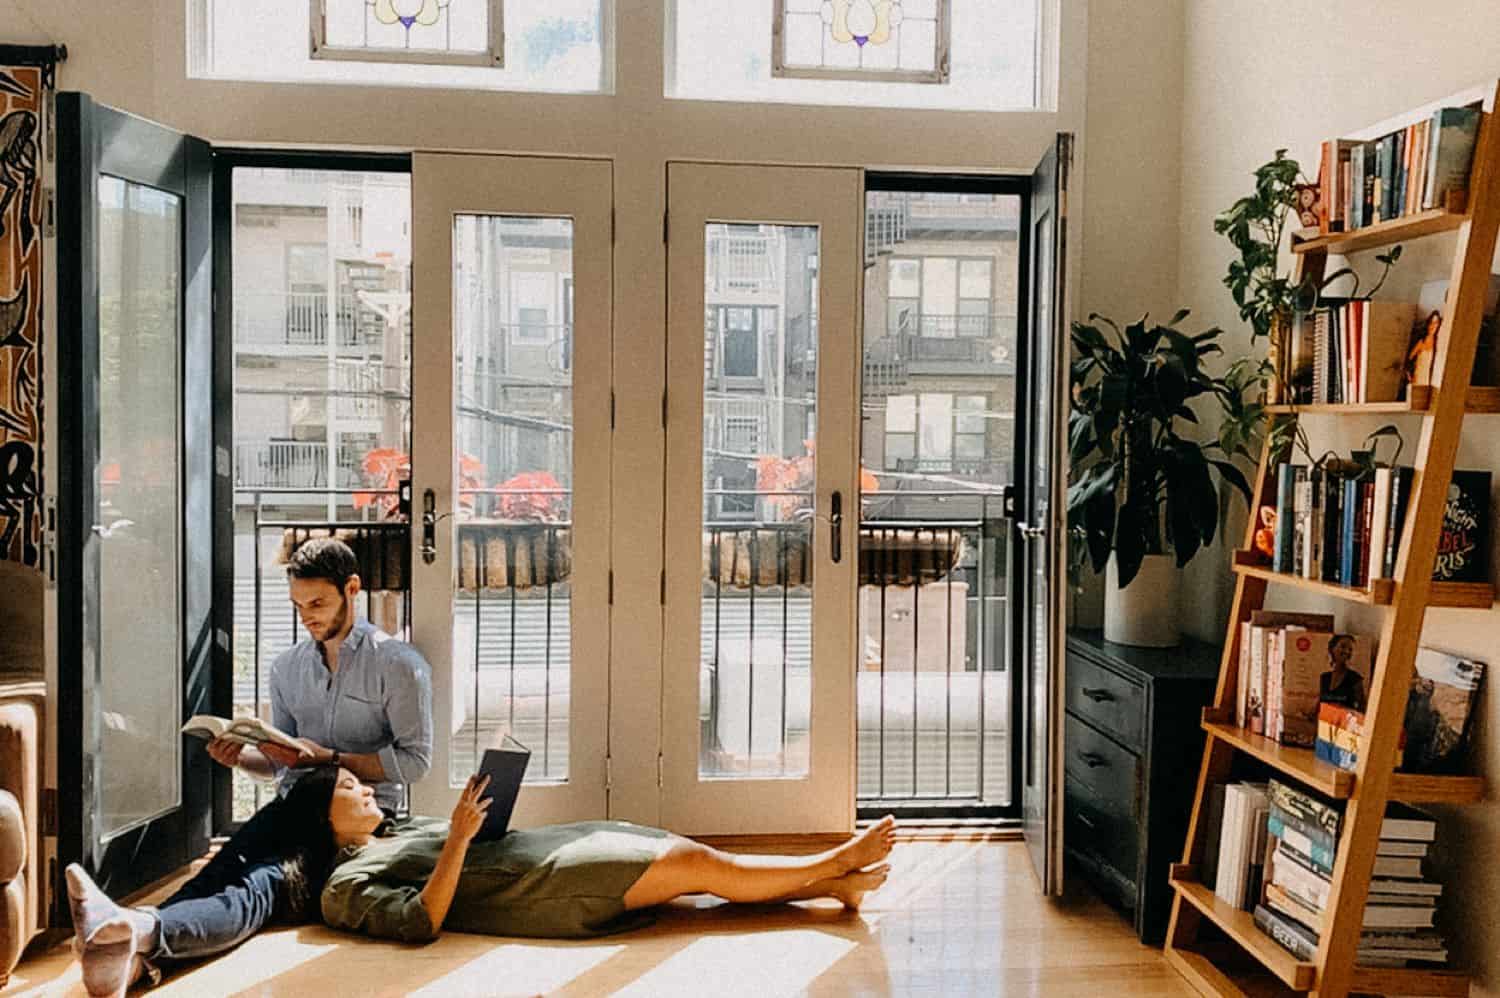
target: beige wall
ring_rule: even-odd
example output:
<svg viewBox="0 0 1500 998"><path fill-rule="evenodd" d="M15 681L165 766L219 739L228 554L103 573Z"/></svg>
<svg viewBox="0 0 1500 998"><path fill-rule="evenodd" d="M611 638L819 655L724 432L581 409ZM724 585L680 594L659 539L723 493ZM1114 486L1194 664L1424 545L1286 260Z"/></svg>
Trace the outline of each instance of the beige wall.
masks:
<svg viewBox="0 0 1500 998"><path fill-rule="evenodd" d="M1228 244L1211 230L1212 216L1246 191L1250 171L1283 146L1304 164L1315 163L1320 139L1346 134L1500 74L1500 31L1495 31L1495 4L1481 0L1375 5L1343 2L1275 6L1243 0L1188 5L1184 39L1185 62L1181 136L1179 297L1201 317L1240 331L1228 292L1219 284L1230 254ZM1437 850L1449 890L1439 911L1450 929L1456 964L1478 971L1477 995L1500 996L1500 926L1492 915L1500 906L1500 880L1492 859L1500 853L1500 803L1491 802L1445 814ZM1423 641L1483 658L1500 669L1495 638L1500 612L1430 611ZM1222 549L1190 564L1187 593L1202 594L1185 609L1191 631L1219 640L1231 589ZM1443 254L1451 251L1451 237L1404 258L1388 290L1395 296L1411 293L1422 280L1447 277ZM1476 732L1480 771L1500 777L1500 698L1490 686ZM1489 424L1481 422L1464 433L1457 466L1500 469L1500 443ZM1346 450L1381 420L1335 432L1327 418L1312 423L1314 453L1331 446ZM1378 623L1373 615L1355 616L1338 605L1342 625L1373 633ZM1406 433L1409 457L1419 430L1414 421ZM1491 578L1500 578L1500 560L1492 554ZM1367 269L1375 265L1367 258L1352 262ZM1095 87L1090 79L1091 125ZM1241 524L1230 535L1239 540Z"/></svg>

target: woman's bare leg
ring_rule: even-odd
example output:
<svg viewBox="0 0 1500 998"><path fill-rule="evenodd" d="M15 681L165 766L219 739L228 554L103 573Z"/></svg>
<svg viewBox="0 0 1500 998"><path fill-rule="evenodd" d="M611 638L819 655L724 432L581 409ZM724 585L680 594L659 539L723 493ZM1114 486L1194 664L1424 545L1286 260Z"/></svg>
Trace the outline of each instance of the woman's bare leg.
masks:
<svg viewBox="0 0 1500 998"><path fill-rule="evenodd" d="M846 909L858 910L866 893L877 889L886 882L891 865L884 863L868 869L851 871L840 877L816 882L783 897L771 899L771 903L776 903L831 898L840 900Z"/></svg>
<svg viewBox="0 0 1500 998"><path fill-rule="evenodd" d="M894 819L888 815L875 825L838 847L811 856L735 855L685 839L679 839L634 883L623 899L627 910L658 905L686 894L709 893L733 902L763 902L787 899L821 881L830 881L885 859L894 841Z"/></svg>

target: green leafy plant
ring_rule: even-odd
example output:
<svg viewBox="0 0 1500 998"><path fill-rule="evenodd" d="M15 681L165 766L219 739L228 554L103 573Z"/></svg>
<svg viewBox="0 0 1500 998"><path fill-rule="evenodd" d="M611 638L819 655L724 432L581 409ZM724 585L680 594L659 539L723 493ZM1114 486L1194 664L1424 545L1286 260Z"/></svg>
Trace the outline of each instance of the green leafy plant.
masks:
<svg viewBox="0 0 1500 998"><path fill-rule="evenodd" d="M1277 328L1285 329L1295 313L1315 308L1323 291L1340 278L1353 277L1350 298L1370 298L1379 291L1403 250L1399 244L1375 258L1384 267L1379 279L1365 294L1360 293L1360 277L1352 268L1345 266L1325 276L1280 271L1280 250L1289 220L1298 218L1298 189L1309 184L1296 160L1286 157L1286 149L1278 149L1273 158L1256 169L1254 192L1241 198L1214 219L1214 230L1228 239L1239 255L1231 261L1223 281L1238 307L1240 318L1251 326L1252 343L1270 337L1272 356L1256 370L1260 381L1270 382L1277 368L1274 353L1279 347L1272 335Z"/></svg>
<svg viewBox="0 0 1500 998"><path fill-rule="evenodd" d="M1070 533L1083 539L1083 553L1098 573L1115 552L1119 583L1122 588L1134 579L1146 554L1174 553L1179 568L1214 539L1220 516L1220 491L1233 487L1250 502L1251 488L1233 458L1250 457L1249 440L1262 411L1258 403L1246 402L1246 389L1257 383L1246 364L1232 365L1225 376L1215 377L1205 369L1204 358L1223 351L1216 341L1223 331L1213 328L1189 337L1176 327L1190 314L1182 309L1166 325L1149 325L1146 317L1123 328L1099 314L1073 326L1072 399L1069 427L1069 450L1075 474L1067 499ZM1226 415L1214 440L1201 441L1182 435L1185 427L1199 424L1190 401L1210 395Z"/></svg>

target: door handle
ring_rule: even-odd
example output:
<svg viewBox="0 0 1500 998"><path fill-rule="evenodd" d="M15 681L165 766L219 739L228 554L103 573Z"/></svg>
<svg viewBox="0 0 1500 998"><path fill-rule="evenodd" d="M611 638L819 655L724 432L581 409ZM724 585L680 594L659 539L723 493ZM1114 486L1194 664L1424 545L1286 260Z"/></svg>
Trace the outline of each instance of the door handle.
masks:
<svg viewBox="0 0 1500 998"><path fill-rule="evenodd" d="M432 564L435 560L437 552L435 541L435 527L437 520L435 509L435 492L429 488L423 492L423 510L421 519L422 527L422 541L420 551L422 559L425 564Z"/></svg>
<svg viewBox="0 0 1500 998"><path fill-rule="evenodd" d="M1094 752L1085 751L1079 753L1079 758L1091 769L1107 765L1107 760L1101 755Z"/></svg>
<svg viewBox="0 0 1500 998"><path fill-rule="evenodd" d="M1084 687L1080 689L1084 696L1097 703L1110 702L1116 699L1107 689Z"/></svg>
<svg viewBox="0 0 1500 998"><path fill-rule="evenodd" d="M841 561L842 553L842 538L843 506L842 495L840 491L835 490L831 495L830 515L829 519L831 534L831 561L836 564Z"/></svg>
<svg viewBox="0 0 1500 998"><path fill-rule="evenodd" d="M1031 540L1040 540L1046 535L1047 531L1045 526L1035 526L1024 523L1017 524L1017 529L1024 539Z"/></svg>

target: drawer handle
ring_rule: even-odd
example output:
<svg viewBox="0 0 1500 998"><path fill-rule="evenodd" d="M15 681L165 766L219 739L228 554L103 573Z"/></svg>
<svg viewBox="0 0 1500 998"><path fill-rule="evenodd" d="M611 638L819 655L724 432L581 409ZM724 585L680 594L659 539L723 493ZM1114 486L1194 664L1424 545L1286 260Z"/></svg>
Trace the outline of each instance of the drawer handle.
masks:
<svg viewBox="0 0 1500 998"><path fill-rule="evenodd" d="M1097 688L1083 687L1081 691L1083 695L1097 703L1111 702L1116 699L1113 694L1106 689L1102 688Z"/></svg>
<svg viewBox="0 0 1500 998"><path fill-rule="evenodd" d="M1085 751L1079 753L1079 758L1090 768L1096 768L1107 765L1107 760L1101 755L1094 752Z"/></svg>

